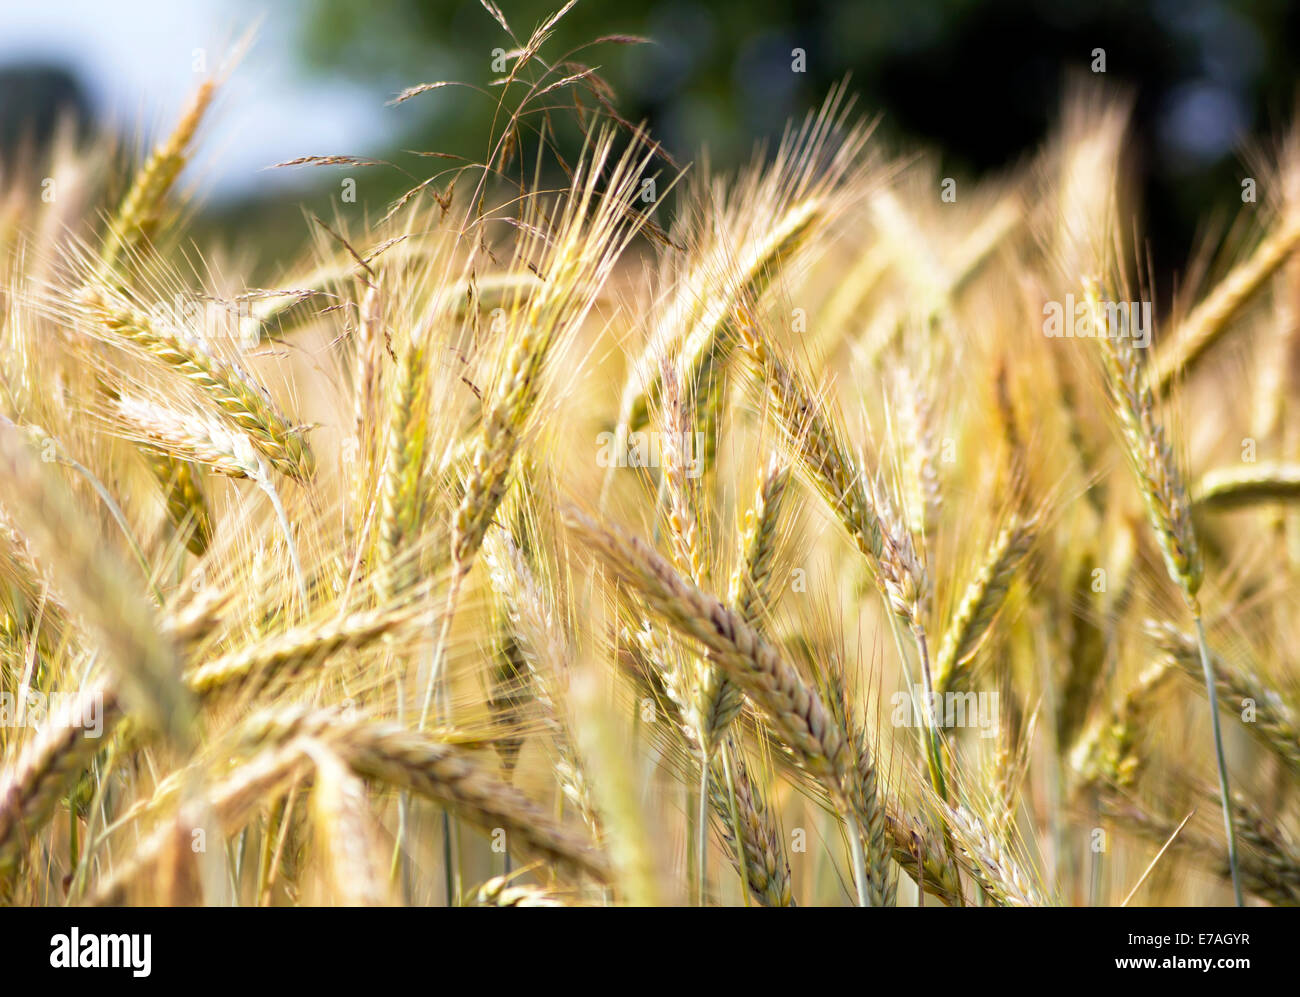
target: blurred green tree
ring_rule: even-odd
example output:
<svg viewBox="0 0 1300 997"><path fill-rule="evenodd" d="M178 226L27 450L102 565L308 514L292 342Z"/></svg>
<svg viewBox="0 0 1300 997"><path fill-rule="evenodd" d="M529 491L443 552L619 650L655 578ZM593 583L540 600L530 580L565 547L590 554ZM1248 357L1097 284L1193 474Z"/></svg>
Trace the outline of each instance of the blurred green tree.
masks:
<svg viewBox="0 0 1300 997"><path fill-rule="evenodd" d="M1291 118L1300 44L1300 5L1281 0L1099 0L1088 5L1035 0L628 0L614 4L581 0L561 20L542 54L553 60L611 33L644 36L650 43L636 46L596 45L574 52L573 59L596 67L617 92L619 111L631 121L647 120L657 140L684 161L706 146L714 163L729 164L745 158L756 140L774 138L791 118L818 105L832 85L848 76L865 113L882 112L882 137L936 148L946 174L998 169L1032 150L1057 122L1067 77L1092 73L1097 49L1105 50L1105 83L1134 97L1133 149L1158 273L1180 265L1208 204L1238 210L1244 135L1279 131ZM314 71L380 80L394 92L421 81L457 80L483 87L494 77L493 52L511 42L478 0L309 0L301 22L304 60ZM497 95L456 88L432 92L392 109L398 148L436 150L481 159ZM560 0L502 0L500 7L520 40L557 9Z"/></svg>

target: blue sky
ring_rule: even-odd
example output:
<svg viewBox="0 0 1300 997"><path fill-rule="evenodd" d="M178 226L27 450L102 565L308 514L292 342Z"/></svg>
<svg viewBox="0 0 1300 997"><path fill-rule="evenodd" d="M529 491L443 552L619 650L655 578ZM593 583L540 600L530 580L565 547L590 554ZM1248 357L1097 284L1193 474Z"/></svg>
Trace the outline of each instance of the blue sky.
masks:
<svg viewBox="0 0 1300 997"><path fill-rule="evenodd" d="M196 48L204 51L209 69L215 69L250 25L259 25L251 47L230 77L187 179L201 178L208 200L245 195L271 185L291 185L303 179L300 170L264 171L266 165L303 155L342 154L364 155L377 149L393 125L383 104L390 94L349 82L305 77L296 60L295 3L257 3L250 0L135 0L107 3L102 0L0 0L0 64L35 61L57 62L74 71L89 92L97 113L127 135L154 136L169 127L200 77L192 68Z"/></svg>

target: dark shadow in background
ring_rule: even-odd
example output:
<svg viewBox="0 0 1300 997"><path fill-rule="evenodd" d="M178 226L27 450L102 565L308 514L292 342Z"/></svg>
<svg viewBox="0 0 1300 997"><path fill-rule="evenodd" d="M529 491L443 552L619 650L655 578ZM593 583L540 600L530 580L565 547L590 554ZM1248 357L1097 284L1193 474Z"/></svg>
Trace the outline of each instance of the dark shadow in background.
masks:
<svg viewBox="0 0 1300 997"><path fill-rule="evenodd" d="M0 66L0 155L7 161L9 156L25 144L39 148L45 146L53 137L61 119L69 118L77 132L84 136L91 120L91 106L85 91L74 74L61 66L41 63Z"/></svg>
<svg viewBox="0 0 1300 997"><path fill-rule="evenodd" d="M553 54L613 32L644 35L656 44L635 48L596 47L580 54L616 86L627 118L648 120L655 135L684 159L706 144L715 163L743 162L757 136L777 137L787 120L813 107L848 73L863 110L883 113L882 133L892 144L923 145L942 153L944 174L980 173L1012 165L1040 146L1060 119L1064 86L1071 75L1091 76L1094 49L1105 49L1105 82L1135 98L1131 151L1145 208L1143 234L1149 241L1160 282L1184 265L1206 211L1217 208L1226 218L1241 209L1241 140L1249 136L1273 138L1291 122L1300 53L1300 4L1284 0L1103 0L1086 3L1069 0L710 0L620 0L616 3L581 2L561 21L545 52ZM395 92L414 82L451 78L486 83L490 51L502 42L502 32L476 0L385 0L360 6L349 0L314 0L302 26L311 64L330 73L345 65L386 82ZM396 110L413 120L407 146L482 155L471 137L481 128L487 103L444 89ZM500 5L522 37L554 9L556 0L511 0ZM791 73L793 48L807 52L806 73Z"/></svg>
<svg viewBox="0 0 1300 997"><path fill-rule="evenodd" d="M777 137L788 120L818 106L830 88L848 75L864 113L884 112L880 135L892 149L926 147L939 152L944 175L963 176L1006 168L1038 148L1059 121L1065 81L1072 75L1090 77L1095 49L1105 50L1105 83L1136 101L1130 148L1146 213L1141 233L1148 240L1162 292L1184 266L1199 224L1215 210L1227 219L1240 210L1243 138L1274 139L1291 121L1300 55L1300 3L1278 0L1102 0L1090 4L1062 0L799 0L582 0L558 25L543 53L552 58L611 32L645 36L655 43L641 46L599 45L576 54L614 84L625 118L649 121L654 134L683 161L707 145L715 165L745 162L756 139ZM487 86L494 50L511 44L477 0L311 0L303 5L301 48L307 70L327 76L350 75L398 91L413 83L450 78ZM369 153L395 160L417 177L427 176L437 161L404 155L402 150L436 150L481 159L494 98L451 87L375 113L391 121L395 144L391 150L311 149L303 153ZM68 74L51 66L0 75L0 146L11 149L25 128L46 139L61 103L87 117L86 97ZM301 200L269 199L226 207L203 216L199 233L237 236L265 262L277 260L302 235ZM377 171L358 183L362 208L376 215L412 182L396 171ZM503 0L501 5L520 37L552 13L560 0ZM336 173L322 171L305 206L329 217L339 190ZM792 50L806 52L806 72L791 72Z"/></svg>

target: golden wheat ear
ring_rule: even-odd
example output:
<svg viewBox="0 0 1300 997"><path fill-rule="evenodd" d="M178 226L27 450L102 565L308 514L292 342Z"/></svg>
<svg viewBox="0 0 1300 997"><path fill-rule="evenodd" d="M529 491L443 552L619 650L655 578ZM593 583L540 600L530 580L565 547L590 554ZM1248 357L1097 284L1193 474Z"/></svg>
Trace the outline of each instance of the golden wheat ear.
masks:
<svg viewBox="0 0 1300 997"><path fill-rule="evenodd" d="M824 239L859 189L869 181L863 150L872 130L869 125L850 125L851 102L841 86L796 130L788 129L771 163L758 162L719 199L719 188L704 176L686 196L688 207L681 212L686 222L671 233L670 241L686 244L689 255L674 253L661 260L656 305L646 343L630 367L615 427L615 450L626 449L629 434L645 425L663 389L662 358L671 356L679 391L686 393L691 406L701 408L720 371L726 369L733 339L728 333L737 305L760 300L788 273L795 272L822 250ZM608 473L602 486L602 507L613 481Z"/></svg>
<svg viewBox="0 0 1300 997"><path fill-rule="evenodd" d="M1212 735L1219 777L1224 824L1236 903L1241 907L1242 899L1228 772L1220 727L1215 673L1205 634L1198 594L1204 578L1204 562L1191 514L1192 504L1183 474L1160 419L1152 389L1146 380L1132 339L1111 329L1098 282L1090 278L1084 282L1084 293L1091 323L1101 347L1108 396L1122 432L1126 456L1135 473L1153 531L1170 577L1181 591L1197 631L1204 682L1210 706Z"/></svg>
<svg viewBox="0 0 1300 997"><path fill-rule="evenodd" d="M85 287L75 296L74 309L84 318L86 331L104 342L135 351L137 355L183 378L224 416L230 419L274 468L281 473L300 480L309 479L315 470L315 459L302 426L281 413L271 400L269 392L233 360L212 353L196 330L164 324L126 295L103 288Z"/></svg>
<svg viewBox="0 0 1300 997"><path fill-rule="evenodd" d="M0 465L6 484L0 500L64 600L83 623L87 649L102 652L120 688L127 707L153 729L163 733L177 746L186 747L195 743L194 702L180 678L180 665L173 647L161 630L155 608L149 603L137 568L120 559L78 509L69 490L55 476L51 466L33 455L23 432L6 420L0 420Z"/></svg>
<svg viewBox="0 0 1300 997"><path fill-rule="evenodd" d="M34 839L44 830L60 800L105 744L102 738L116 726L123 716L119 703L106 683L97 683L81 693L59 713L52 717L23 750L0 774L0 884L16 869ZM98 731L84 722L84 718L97 713L103 725Z"/></svg>
<svg viewBox="0 0 1300 997"><path fill-rule="evenodd" d="M739 755L739 744L734 738L727 738L710 773L709 784L709 802L718 820L724 844L733 867L744 877L749 893L765 906L788 907L795 905L792 892L790 867L781 829L766 800L753 781L748 767Z"/></svg>
<svg viewBox="0 0 1300 997"><path fill-rule="evenodd" d="M172 133L156 147L140 169L119 207L110 220L99 257L105 274L113 273L128 260L138 256L158 232L163 221L167 198L188 160L194 138L216 92L217 82L207 79L195 91Z"/></svg>

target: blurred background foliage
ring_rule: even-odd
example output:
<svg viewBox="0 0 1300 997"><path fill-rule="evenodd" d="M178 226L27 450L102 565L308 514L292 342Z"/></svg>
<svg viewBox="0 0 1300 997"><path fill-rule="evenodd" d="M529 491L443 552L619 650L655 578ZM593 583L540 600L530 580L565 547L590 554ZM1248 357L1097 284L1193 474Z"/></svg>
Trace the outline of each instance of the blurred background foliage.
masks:
<svg viewBox="0 0 1300 997"><path fill-rule="evenodd" d="M757 140L777 138L787 121L818 105L832 86L847 77L864 113L881 116L880 137L891 150L927 149L939 155L941 175L959 178L1010 167L1038 146L1059 120L1063 92L1072 76L1090 77L1095 48L1105 50L1105 83L1129 91L1135 103L1132 148L1158 280L1181 268L1207 209L1219 208L1225 222L1241 208L1241 178L1251 174L1248 136L1278 136L1292 119L1300 55L1300 5L1288 0L1107 0L1087 3L1046 0L581 0L562 20L542 54L552 60L610 33L644 36L648 45L593 45L573 54L614 86L624 118L648 121L654 135L684 164L707 147L712 162L726 167L748 159ZM511 43L477 0L305 0L297 7L296 60L308 79L356 78L394 95L414 83L456 79L484 89L493 78L493 50ZM356 175L358 205L373 216L415 181L447 164L410 155L409 150L435 151L482 159L498 92L448 87L393 107L374 107L392 141L387 149L303 149L303 154L351 154L385 160L400 168L303 170L303 188L215 206L203 219L208 232L232 237L269 263L301 233L302 208L329 217L349 206L339 202L341 176ZM49 104L0 75L0 141L13 141L15 114L47 114ZM520 39L555 10L559 0L502 0L500 6ZM792 50L806 52L806 72L792 72ZM46 73L48 84L66 89L66 79Z"/></svg>
<svg viewBox="0 0 1300 997"><path fill-rule="evenodd" d="M1105 82L1129 91L1135 103L1133 147L1157 274L1181 266L1207 206L1221 206L1225 220L1241 208L1241 180L1250 167L1246 136L1280 134L1294 112L1300 49L1300 5L1289 0L1105 0L1083 3L1053 0L623 0L579 3L561 22L547 52L553 57L612 31L644 36L653 43L633 48L600 46L578 54L616 88L625 117L649 121L653 134L682 161L704 146L716 164L733 164L747 157L756 139L775 138L790 118L816 106L846 74L866 113L881 113L881 135L892 148L919 146L939 153L943 175L968 175L1010 166L1041 143L1057 120L1070 75L1089 76L1096 48L1105 51ZM501 44L501 31L476 0L313 0L303 24L304 55L316 72L378 75L396 92L414 82L436 79L488 80L491 49ZM479 156L490 101L443 89L400 108L416 119L405 125L410 146ZM554 10L554 0L505 0L500 6L521 37ZM792 49L806 51L806 73L791 72Z"/></svg>

